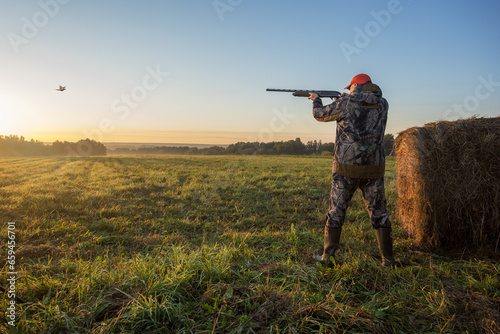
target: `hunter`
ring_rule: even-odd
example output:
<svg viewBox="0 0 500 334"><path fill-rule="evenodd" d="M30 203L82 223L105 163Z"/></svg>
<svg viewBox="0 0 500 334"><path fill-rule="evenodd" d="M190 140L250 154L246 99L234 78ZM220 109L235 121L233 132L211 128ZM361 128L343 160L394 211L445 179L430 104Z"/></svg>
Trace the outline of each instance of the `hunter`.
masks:
<svg viewBox="0 0 500 334"><path fill-rule="evenodd" d="M361 189L363 198L369 214L371 223L375 231L383 266L401 266L400 262L394 259L391 229L384 188L385 156L383 141L386 126L388 109L388 102L383 98L381 89L371 82L371 78L365 74L359 74L354 77L345 89L350 90L350 94L344 93L331 104L324 106L318 94L310 93L309 99L313 100L313 115L316 120L322 122L336 121L337 123L333 163L332 187L324 234L324 244L323 255L313 257L326 266L332 267L335 253L339 247L341 232L349 202L357 188Z"/></svg>

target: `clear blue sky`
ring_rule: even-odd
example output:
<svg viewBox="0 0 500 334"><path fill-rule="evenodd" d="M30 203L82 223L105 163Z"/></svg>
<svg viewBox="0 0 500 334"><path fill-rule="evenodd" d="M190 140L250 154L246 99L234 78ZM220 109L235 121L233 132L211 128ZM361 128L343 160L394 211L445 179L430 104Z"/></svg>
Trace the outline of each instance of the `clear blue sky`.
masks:
<svg viewBox="0 0 500 334"><path fill-rule="evenodd" d="M227 144L239 141L273 141L294 139L334 141L335 123L318 123L311 116L311 101L286 94L265 92L265 88L285 88L342 90L357 73L367 73L382 89L390 105L387 133L397 134L407 128L445 119L450 120L476 115L490 117L500 116L500 1L373 0L369 1L231 0L110 1L42 0L37 1L0 1L0 61L2 68L0 79L0 135L16 134L45 141L79 139L88 137L104 142L135 142ZM68 86L64 93L54 90L60 85Z"/></svg>

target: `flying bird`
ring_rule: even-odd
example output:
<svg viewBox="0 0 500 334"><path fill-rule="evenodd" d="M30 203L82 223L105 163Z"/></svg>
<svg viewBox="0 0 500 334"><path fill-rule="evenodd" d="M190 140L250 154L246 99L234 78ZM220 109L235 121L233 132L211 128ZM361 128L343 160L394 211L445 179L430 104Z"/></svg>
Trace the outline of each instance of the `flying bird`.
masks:
<svg viewBox="0 0 500 334"><path fill-rule="evenodd" d="M61 91L61 92L66 90L66 86L62 86L60 84L58 89L54 89L56 90L59 91Z"/></svg>

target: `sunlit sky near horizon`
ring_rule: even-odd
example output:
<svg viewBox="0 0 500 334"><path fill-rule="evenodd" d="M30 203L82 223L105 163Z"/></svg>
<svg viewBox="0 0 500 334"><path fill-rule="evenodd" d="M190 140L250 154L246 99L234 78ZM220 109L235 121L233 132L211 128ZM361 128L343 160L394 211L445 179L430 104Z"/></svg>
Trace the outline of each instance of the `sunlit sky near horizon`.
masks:
<svg viewBox="0 0 500 334"><path fill-rule="evenodd" d="M408 128L442 120L452 120L473 116L498 117L500 109L500 1L432 0L311 1L287 0L262 1L254 0L86 1L68 0L0 1L0 135L16 134L43 141L93 139L103 142L231 144L240 141L276 141L292 139L334 141L335 123L319 123L312 118L312 101L287 94L266 92L266 88L342 90L355 74L366 73L381 87L390 105L387 133L396 134ZM68 88L63 92L55 91L60 84Z"/></svg>

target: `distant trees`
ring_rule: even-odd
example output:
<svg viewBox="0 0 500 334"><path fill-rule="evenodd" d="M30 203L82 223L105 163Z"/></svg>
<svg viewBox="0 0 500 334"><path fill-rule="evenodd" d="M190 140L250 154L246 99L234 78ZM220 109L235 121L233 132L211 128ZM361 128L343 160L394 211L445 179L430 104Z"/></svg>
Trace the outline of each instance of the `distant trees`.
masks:
<svg viewBox="0 0 500 334"><path fill-rule="evenodd" d="M114 155L229 155L332 155L334 148L334 143L323 143L321 141L309 141L304 144L298 137L294 140L264 143L262 142L240 142L223 147L219 146L214 146L206 148L202 148L183 146L163 146L131 148L117 148L108 152ZM37 140L32 139L28 141L22 136L20 137L19 136L0 136L0 157L18 156L104 156L108 153L105 144L88 139L81 140L77 142L56 141L51 144L45 144ZM393 155L394 137L391 133L384 136L384 148L387 155Z"/></svg>
<svg viewBox="0 0 500 334"><path fill-rule="evenodd" d="M68 155L91 156L105 156L107 152L105 145L94 140L87 139L81 140L75 143L69 142L63 141L65 142L56 141L49 147L53 153L52 155Z"/></svg>
<svg viewBox="0 0 500 334"><path fill-rule="evenodd" d="M37 140L32 139L28 141L22 136L0 136L0 157L19 156L58 156L62 155L97 156L106 155L106 147L102 144L93 140L87 139L78 141L76 143L64 141L65 142L57 141L51 145L47 145Z"/></svg>
<svg viewBox="0 0 500 334"><path fill-rule="evenodd" d="M304 144L299 137L294 140L275 142L239 142L231 144L226 147L214 146L206 148L202 148L183 146L178 146L174 147L170 146L140 147L136 149L130 148L117 148L108 152L115 155L129 154L134 155L159 155L157 154L172 155L332 155L334 150L334 143L324 143L320 140L309 141ZM387 156L393 151L394 136L391 134L384 136L384 148Z"/></svg>
<svg viewBox="0 0 500 334"><path fill-rule="evenodd" d="M226 149L226 154L238 154L249 155L253 154L260 155L304 155L321 154L326 151L326 152L333 153L334 143L330 143L324 144L320 141L308 141L305 145L298 137L295 140L265 143L253 142L237 142L239 143L229 145Z"/></svg>
<svg viewBox="0 0 500 334"><path fill-rule="evenodd" d="M28 142L23 136L19 137L10 135L12 136L0 136L0 156L31 156L48 155L48 151L46 146L42 142L36 141L32 139Z"/></svg>
<svg viewBox="0 0 500 334"><path fill-rule="evenodd" d="M196 147L180 146L173 147L171 146L156 146L154 147L142 147L135 149L126 148L128 154L151 155L196 155L200 154L215 155L225 154L225 148L220 146L215 146L207 148L200 149ZM126 151L123 149L118 148L112 151L113 154L122 154Z"/></svg>
<svg viewBox="0 0 500 334"><path fill-rule="evenodd" d="M299 137L294 140L275 142L239 142L226 146L228 147L215 146L207 148L200 148L184 146L174 147L165 146L149 147L142 147L135 149L125 148L127 149L116 149L111 151L112 154L170 154L193 155L332 155L334 150L334 143L324 143L320 140L309 141L304 144ZM394 141L394 136L391 134L384 136L384 147L387 155L391 154Z"/></svg>
<svg viewBox="0 0 500 334"><path fill-rule="evenodd" d="M310 141L305 144L298 137L294 140L275 142L239 142L231 144L226 147L214 146L206 148L202 148L183 146L172 147L170 146L140 147L136 149L130 148L117 148L107 153L114 154L150 155L161 154L200 155L314 155L331 155L334 148L334 143L326 143L324 144L320 141Z"/></svg>

